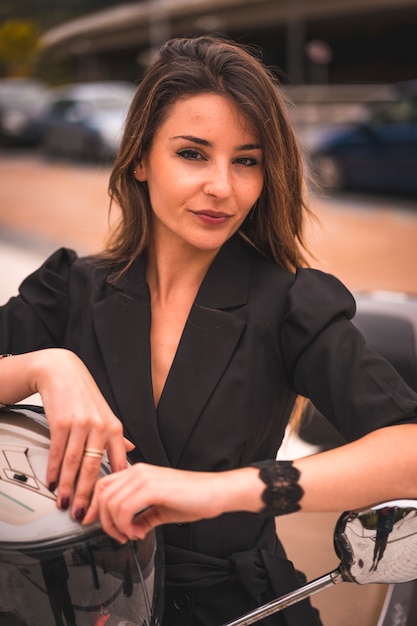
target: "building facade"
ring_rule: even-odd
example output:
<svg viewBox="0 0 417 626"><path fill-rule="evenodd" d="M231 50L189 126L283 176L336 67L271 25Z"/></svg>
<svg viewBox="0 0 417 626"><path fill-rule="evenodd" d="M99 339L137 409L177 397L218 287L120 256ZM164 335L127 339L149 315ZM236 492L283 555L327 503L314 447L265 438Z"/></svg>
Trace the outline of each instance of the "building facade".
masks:
<svg viewBox="0 0 417 626"><path fill-rule="evenodd" d="M267 63L282 68L282 81L291 84L321 84L388 83L417 77L417 45L415 36L417 24L417 0L139 0L124 4L120 4L63 24L46 32L42 40L43 63L59 69L70 80L113 79L138 80L158 44L170 37L209 32L221 33L244 43L259 46Z"/></svg>

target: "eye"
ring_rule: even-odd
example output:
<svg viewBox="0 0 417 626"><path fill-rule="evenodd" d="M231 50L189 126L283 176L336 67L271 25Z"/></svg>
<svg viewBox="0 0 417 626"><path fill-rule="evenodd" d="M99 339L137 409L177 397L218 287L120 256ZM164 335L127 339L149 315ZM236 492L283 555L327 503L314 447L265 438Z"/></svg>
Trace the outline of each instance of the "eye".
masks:
<svg viewBox="0 0 417 626"><path fill-rule="evenodd" d="M261 161L253 157L240 157L235 160L236 164L242 165L248 167L256 166L261 164Z"/></svg>
<svg viewBox="0 0 417 626"><path fill-rule="evenodd" d="M201 153L197 150L192 148L185 148L187 149L182 149L177 151L178 156L190 160L200 160L205 158L200 154Z"/></svg>

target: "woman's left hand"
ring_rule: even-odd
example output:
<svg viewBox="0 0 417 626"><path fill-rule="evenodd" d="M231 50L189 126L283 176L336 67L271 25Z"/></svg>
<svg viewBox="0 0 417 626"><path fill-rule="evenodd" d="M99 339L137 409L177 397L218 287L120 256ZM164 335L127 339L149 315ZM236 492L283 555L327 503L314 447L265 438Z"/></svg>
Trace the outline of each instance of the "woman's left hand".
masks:
<svg viewBox="0 0 417 626"><path fill-rule="evenodd" d="M259 478L257 469L251 467L228 471L211 473L181 470L139 463L125 470L120 471L100 479L96 484L92 501L82 524L89 524L99 517L104 531L119 542L124 543L130 539L143 539L150 530L162 524L190 522L205 518L211 518L228 511L237 510L249 510L256 511L262 508L261 496L263 485Z"/></svg>

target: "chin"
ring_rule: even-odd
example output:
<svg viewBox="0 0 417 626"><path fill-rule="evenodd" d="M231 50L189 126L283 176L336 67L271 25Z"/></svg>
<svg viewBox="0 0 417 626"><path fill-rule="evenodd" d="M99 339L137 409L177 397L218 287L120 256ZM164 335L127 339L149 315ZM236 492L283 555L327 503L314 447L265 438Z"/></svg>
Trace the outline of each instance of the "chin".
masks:
<svg viewBox="0 0 417 626"><path fill-rule="evenodd" d="M215 252L219 250L226 242L230 238L228 237L216 238L208 237L205 239L202 238L192 244L194 247L202 251L210 251Z"/></svg>
<svg viewBox="0 0 417 626"><path fill-rule="evenodd" d="M217 233L213 231L208 231L200 233L196 236L192 238L196 247L206 250L218 250L234 235L236 231L218 229Z"/></svg>

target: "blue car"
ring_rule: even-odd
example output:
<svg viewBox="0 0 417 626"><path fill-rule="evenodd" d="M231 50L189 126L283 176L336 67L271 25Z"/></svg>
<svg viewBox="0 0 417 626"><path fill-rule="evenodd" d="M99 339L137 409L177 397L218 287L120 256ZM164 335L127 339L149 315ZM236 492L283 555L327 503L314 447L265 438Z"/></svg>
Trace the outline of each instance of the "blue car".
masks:
<svg viewBox="0 0 417 626"><path fill-rule="evenodd" d="M366 121L360 122L342 129L327 132L318 143L311 156L312 171L319 184L324 188L330 190L352 189L379 192L389 192L412 195L417 195L417 81L408 81L394 86L395 100L369 108Z"/></svg>

